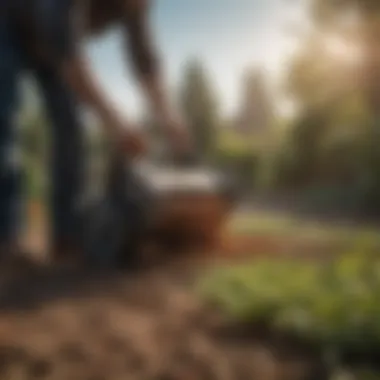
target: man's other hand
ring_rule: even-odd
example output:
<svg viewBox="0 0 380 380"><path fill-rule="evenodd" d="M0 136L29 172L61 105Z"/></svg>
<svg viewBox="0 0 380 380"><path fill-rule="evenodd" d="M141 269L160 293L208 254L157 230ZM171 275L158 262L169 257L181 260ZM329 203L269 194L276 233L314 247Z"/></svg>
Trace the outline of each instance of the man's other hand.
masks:
<svg viewBox="0 0 380 380"><path fill-rule="evenodd" d="M122 137L121 146L123 150L126 154L132 158L139 158L147 153L147 144L145 136L141 132L135 131L129 131Z"/></svg>
<svg viewBox="0 0 380 380"><path fill-rule="evenodd" d="M147 144L146 139L144 135L141 131L132 130L129 128L123 128L118 131L116 135L114 135L114 140L116 148L123 154L132 159L138 158L142 156L147 153Z"/></svg>
<svg viewBox="0 0 380 380"><path fill-rule="evenodd" d="M192 151L193 145L192 139L187 126L181 119L177 118L168 118L165 122L164 128L170 143L174 152L180 154L187 154Z"/></svg>

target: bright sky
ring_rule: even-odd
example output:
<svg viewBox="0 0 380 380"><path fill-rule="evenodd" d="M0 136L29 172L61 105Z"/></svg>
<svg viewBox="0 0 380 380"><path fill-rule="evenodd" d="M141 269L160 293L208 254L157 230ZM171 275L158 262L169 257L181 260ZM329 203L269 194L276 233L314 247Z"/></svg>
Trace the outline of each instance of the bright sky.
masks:
<svg viewBox="0 0 380 380"><path fill-rule="evenodd" d="M223 109L228 113L234 112L239 102L243 69L261 64L275 82L285 66L286 58L292 51L294 43L286 32L289 22L301 20L303 15L299 3L289 0L157 0L152 15L156 40L161 50L170 84L175 86L178 82L183 64L189 59L195 57L201 58L209 72L214 86L218 92ZM101 82L112 97L126 113L136 116L140 113L143 105L141 95L127 69L123 65L118 32L113 32L90 45L89 52L94 64L94 68L101 78Z"/></svg>

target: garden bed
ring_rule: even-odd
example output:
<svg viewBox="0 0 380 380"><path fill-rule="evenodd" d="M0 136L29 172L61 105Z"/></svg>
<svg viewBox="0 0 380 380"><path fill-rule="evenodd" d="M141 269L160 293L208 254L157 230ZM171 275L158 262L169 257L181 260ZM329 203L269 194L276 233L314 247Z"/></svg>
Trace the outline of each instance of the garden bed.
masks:
<svg viewBox="0 0 380 380"><path fill-rule="evenodd" d="M255 260L253 263L219 268L200 282L199 291L202 298L216 307L230 320L232 325L240 326L240 330L246 338L253 332L257 334L256 338L287 342L284 346L291 347L299 346L310 352L318 353L319 358L324 361L333 361L337 365L343 363L372 365L380 363L380 263L378 255L374 252L352 252L327 262L313 262L280 260Z"/></svg>

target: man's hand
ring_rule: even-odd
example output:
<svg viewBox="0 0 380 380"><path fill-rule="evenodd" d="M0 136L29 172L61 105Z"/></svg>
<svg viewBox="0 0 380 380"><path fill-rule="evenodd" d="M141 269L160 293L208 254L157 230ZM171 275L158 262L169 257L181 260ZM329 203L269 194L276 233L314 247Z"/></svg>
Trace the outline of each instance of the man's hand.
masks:
<svg viewBox="0 0 380 380"><path fill-rule="evenodd" d="M149 24L149 20L150 0L134 2L132 7L129 2L125 10L125 40L136 76L139 81L146 96L152 112L157 118L168 138L174 151L178 154L186 154L190 151L192 146L189 131L185 124L175 113L170 103L162 71L160 61Z"/></svg>
<svg viewBox="0 0 380 380"><path fill-rule="evenodd" d="M105 127L108 135L110 137L112 145L117 149L133 158L140 156L145 153L146 149L145 140L140 132L139 132L128 123L124 121L113 105L100 88L92 73L89 69L89 65L86 59L82 56L75 56L63 67L63 75L67 82L75 92L86 103L95 111Z"/></svg>
<svg viewBox="0 0 380 380"><path fill-rule="evenodd" d="M167 117L163 122L163 128L171 144L172 148L174 152L180 155L185 155L191 152L193 146L191 136L189 132L189 128L187 126L180 118L176 117Z"/></svg>
<svg viewBox="0 0 380 380"><path fill-rule="evenodd" d="M186 152L191 149L191 145L190 136L187 129L183 123L178 122L174 122L166 127L166 132L174 150L184 152Z"/></svg>
<svg viewBox="0 0 380 380"><path fill-rule="evenodd" d="M142 132L139 131L134 128L132 129L129 124L125 126L119 123L111 125L112 135L112 140L114 148L119 150L119 151L127 156L132 159L140 157L147 152L147 145L145 137Z"/></svg>
<svg viewBox="0 0 380 380"><path fill-rule="evenodd" d="M128 131L121 137L121 141L120 147L125 154L131 158L136 158L140 157L145 154L146 154L147 150L147 146L146 141L143 135L137 132L133 131Z"/></svg>

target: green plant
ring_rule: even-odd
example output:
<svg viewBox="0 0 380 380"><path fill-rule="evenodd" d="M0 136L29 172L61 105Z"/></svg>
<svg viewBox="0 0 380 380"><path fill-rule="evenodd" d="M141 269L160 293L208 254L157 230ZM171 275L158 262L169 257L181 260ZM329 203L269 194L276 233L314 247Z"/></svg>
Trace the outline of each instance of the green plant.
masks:
<svg viewBox="0 0 380 380"><path fill-rule="evenodd" d="M204 299L218 305L225 313L239 322L254 324L265 320L273 330L293 333L318 344L333 347L338 350L354 350L358 352L380 348L380 261L373 251L355 251L329 263L320 264L280 260L269 262L256 262L250 265L219 269L202 281L199 290Z"/></svg>

